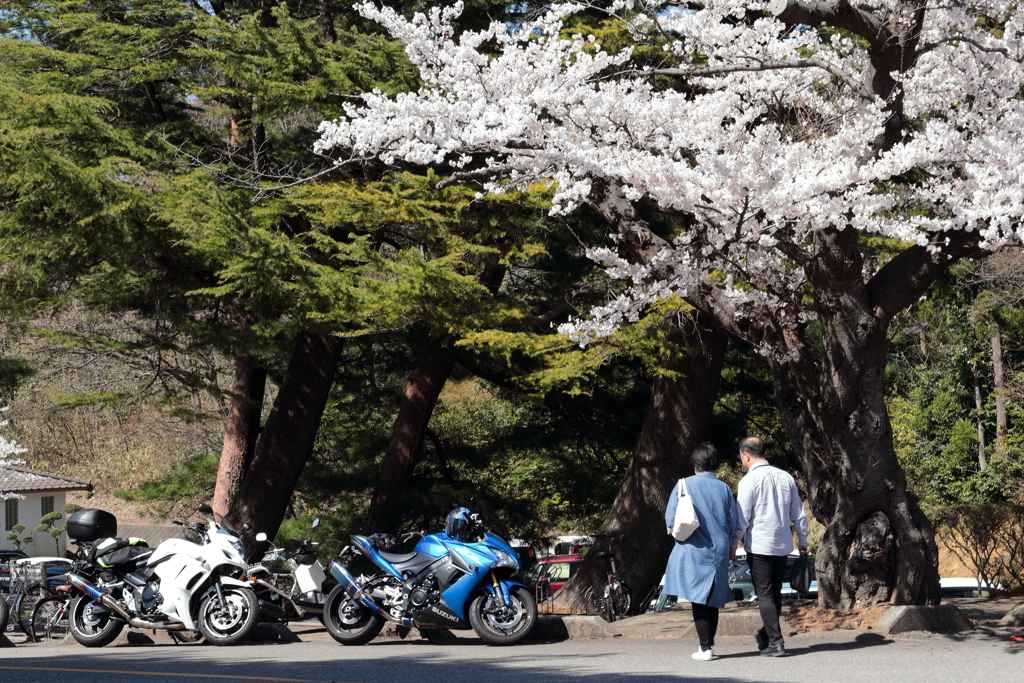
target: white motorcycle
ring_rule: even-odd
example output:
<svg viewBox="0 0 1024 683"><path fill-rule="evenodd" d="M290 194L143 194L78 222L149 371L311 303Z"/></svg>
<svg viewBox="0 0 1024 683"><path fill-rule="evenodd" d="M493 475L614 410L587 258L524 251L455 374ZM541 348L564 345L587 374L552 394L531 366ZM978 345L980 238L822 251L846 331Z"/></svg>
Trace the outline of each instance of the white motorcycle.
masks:
<svg viewBox="0 0 1024 683"><path fill-rule="evenodd" d="M291 552L272 545L260 561L248 566L246 575L255 591L264 617L284 622L311 618L322 614L325 600L323 585L327 577L317 557L317 543L305 538L297 551ZM261 533L256 536L256 541L267 542L267 536ZM314 519L311 529L317 529L320 519Z"/></svg>
<svg viewBox="0 0 1024 683"><path fill-rule="evenodd" d="M244 577L246 565L244 548L239 539L240 533L204 503L197 509L207 517L207 524L175 522L198 535L200 543L171 538L152 550L129 539L116 539L116 519L105 511L92 509L76 512L68 518L68 535L79 545L78 558L67 576L69 584L82 593L72 601L69 610L70 629L76 641L87 647L101 647L113 641L126 624L143 629L159 629L177 632L198 630L210 642L217 645L233 644L246 638L259 620L259 606L254 592ZM247 523L241 533L250 529Z"/></svg>

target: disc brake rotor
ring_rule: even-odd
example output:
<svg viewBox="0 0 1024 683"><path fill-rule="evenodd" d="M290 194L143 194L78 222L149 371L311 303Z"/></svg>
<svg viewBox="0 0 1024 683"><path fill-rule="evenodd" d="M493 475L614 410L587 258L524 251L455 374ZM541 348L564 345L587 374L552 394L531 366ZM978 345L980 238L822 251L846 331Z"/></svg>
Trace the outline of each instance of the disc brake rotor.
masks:
<svg viewBox="0 0 1024 683"><path fill-rule="evenodd" d="M234 594L228 594L224 596L226 604L216 601L217 607L213 607L214 603L212 600L208 611L209 623L215 629L221 632L225 632L237 625L244 619L243 599L239 596Z"/></svg>
<svg viewBox="0 0 1024 683"><path fill-rule="evenodd" d="M93 609L96 603L89 603L83 611L82 618L83 623L88 626L93 628L99 626L102 620L101 617L96 616L93 612Z"/></svg>
<svg viewBox="0 0 1024 683"><path fill-rule="evenodd" d="M522 606L519 600L514 596L510 596L510 606L500 604L496 598L491 598L489 604L496 604L496 608L487 610L486 615L488 621L492 628L500 632L508 633L514 630L522 620Z"/></svg>
<svg viewBox="0 0 1024 683"><path fill-rule="evenodd" d="M362 615L364 608L360 603L352 599L348 599L339 607L338 614L341 624L345 626L353 626L357 624Z"/></svg>

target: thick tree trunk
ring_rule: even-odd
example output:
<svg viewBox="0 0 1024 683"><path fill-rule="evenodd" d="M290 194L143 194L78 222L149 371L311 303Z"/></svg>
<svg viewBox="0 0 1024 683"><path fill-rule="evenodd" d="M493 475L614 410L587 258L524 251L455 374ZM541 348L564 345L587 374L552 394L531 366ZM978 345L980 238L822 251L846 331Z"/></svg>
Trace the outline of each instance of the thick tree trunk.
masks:
<svg viewBox="0 0 1024 683"><path fill-rule="evenodd" d="M299 334L290 362L271 411L260 435L253 460L229 517L237 525L247 522L253 526L253 534L264 531L271 539L276 534L292 496L295 485L311 452L330 390L342 347L342 341L337 337L304 332ZM245 539L247 546L252 546L251 536Z"/></svg>
<svg viewBox="0 0 1024 683"><path fill-rule="evenodd" d="M1007 430L1006 395L1005 390L1003 360L1000 332L997 328L991 340L996 412L996 439L997 447L1001 449L1005 444L1005 437Z"/></svg>
<svg viewBox="0 0 1024 683"><path fill-rule="evenodd" d="M626 536L621 542L599 541L580 565L576 573L553 598L555 610L580 613L595 612L594 599L602 596L608 568L606 561L594 558L596 551L609 549L615 552L619 575L632 590L634 606L659 582L664 573L673 542L665 529L664 511L671 488L679 478L693 473L688 454L706 438L723 365L727 337L720 328L703 320L703 328L676 333L674 340L685 350L681 354L663 359L663 366L679 374L675 377L657 377L654 383L649 408L622 486L599 533L611 536Z"/></svg>
<svg viewBox="0 0 1024 683"><path fill-rule="evenodd" d="M408 483L419 460L428 423L441 391L454 368L455 363L454 350L446 343L434 347L424 356L408 378L382 468L381 478L373 496L367 522L366 532L371 533L384 530L393 531L400 515L396 507L399 494Z"/></svg>
<svg viewBox="0 0 1024 683"><path fill-rule="evenodd" d="M216 513L227 516L233 506L253 457L258 436L266 383L266 371L252 356L241 354L235 358L235 374L226 423L221 457L219 464L212 506Z"/></svg>
<svg viewBox="0 0 1024 683"><path fill-rule="evenodd" d="M815 235L816 258L807 272L815 288L815 305L821 326L823 351L820 398L816 401L824 454L836 476L832 479L836 500L834 515L821 520L826 524L817 558L820 604L834 608L847 608L889 601L898 604L930 604L939 602L938 557L933 528L909 490L895 454L889 418L884 399L884 373L887 351L886 333L889 320L885 307L874 301L862 279L863 268L855 230L827 230ZM820 475L813 469L806 472L810 480Z"/></svg>

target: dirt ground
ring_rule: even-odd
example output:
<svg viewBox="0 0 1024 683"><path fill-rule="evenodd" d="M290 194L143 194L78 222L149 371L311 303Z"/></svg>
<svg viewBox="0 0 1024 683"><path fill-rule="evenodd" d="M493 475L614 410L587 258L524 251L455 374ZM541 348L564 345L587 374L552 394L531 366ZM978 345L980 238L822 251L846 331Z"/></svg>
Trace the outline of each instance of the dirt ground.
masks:
<svg viewBox="0 0 1024 683"><path fill-rule="evenodd" d="M888 605L879 605L847 611L841 611L821 608L813 601L798 601L791 606L784 616L786 621L797 633L825 632L838 629L859 630L871 630L887 609ZM955 604L966 617L972 621L978 630L988 632L994 635L1007 635L1020 631L1019 628L1003 627L999 622L1011 608L1021 602L1021 598L992 599L972 598L944 600L945 604Z"/></svg>

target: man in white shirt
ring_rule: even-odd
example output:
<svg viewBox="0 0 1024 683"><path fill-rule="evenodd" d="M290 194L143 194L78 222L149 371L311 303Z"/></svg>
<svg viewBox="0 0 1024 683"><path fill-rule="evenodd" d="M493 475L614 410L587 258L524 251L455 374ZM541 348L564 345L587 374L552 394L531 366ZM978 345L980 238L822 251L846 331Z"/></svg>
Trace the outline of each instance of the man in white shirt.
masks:
<svg viewBox="0 0 1024 683"><path fill-rule="evenodd" d="M808 524L793 476L781 470L770 466L764 456L764 443L756 437L748 437L740 443L741 463L748 472L739 482L737 498L739 513L732 541L733 559L739 540L743 539L763 625L754 635L763 656L778 657L786 656L779 620L781 608L781 589L788 558L793 549L793 528L797 533L800 555L806 556L808 549Z"/></svg>

